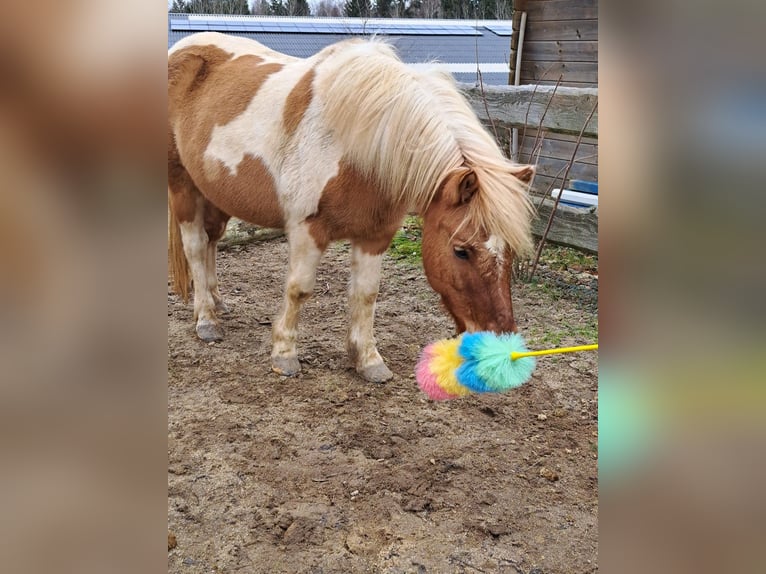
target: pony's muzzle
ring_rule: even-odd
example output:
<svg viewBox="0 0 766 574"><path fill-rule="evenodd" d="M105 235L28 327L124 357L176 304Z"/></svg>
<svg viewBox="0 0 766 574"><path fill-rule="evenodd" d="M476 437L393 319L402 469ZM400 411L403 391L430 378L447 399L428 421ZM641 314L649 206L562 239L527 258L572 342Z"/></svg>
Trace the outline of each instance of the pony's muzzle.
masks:
<svg viewBox="0 0 766 574"><path fill-rule="evenodd" d="M498 319L489 321L485 330L491 331L497 334L506 333L518 333L518 328L513 317L508 318L500 317Z"/></svg>

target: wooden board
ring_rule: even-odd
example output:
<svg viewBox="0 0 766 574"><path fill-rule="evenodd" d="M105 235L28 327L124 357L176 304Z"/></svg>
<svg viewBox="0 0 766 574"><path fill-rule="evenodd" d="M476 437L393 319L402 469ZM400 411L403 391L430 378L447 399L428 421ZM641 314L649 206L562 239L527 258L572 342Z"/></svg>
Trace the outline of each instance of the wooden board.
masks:
<svg viewBox="0 0 766 574"><path fill-rule="evenodd" d="M572 142L546 138L541 140L537 140L537 146L539 146L539 153L533 149L536 144L535 137L527 135L521 144L520 149L520 158L525 161L529 161L530 155L534 150L536 156L540 158L548 158L562 160L570 160L576 144ZM575 160L582 163L596 165L598 162L598 150L597 145L580 143Z"/></svg>
<svg viewBox="0 0 766 574"><path fill-rule="evenodd" d="M562 180L563 171L558 177L554 177L545 175L536 175L531 188L531 194L537 197L544 196L548 197L553 188L561 188L562 186L566 188L566 184Z"/></svg>
<svg viewBox="0 0 766 574"><path fill-rule="evenodd" d="M559 140L560 141L576 142L579 136L575 135L549 132L544 132L545 139ZM583 136L581 140L581 144L590 144L597 145L599 139ZM537 130L532 128L528 127L526 131L524 132L526 137L534 140L537 135Z"/></svg>
<svg viewBox="0 0 766 574"><path fill-rule="evenodd" d="M569 160L556 159L552 158L539 158L537 165L537 174L544 175L560 178L565 172ZM598 169L597 165L574 162L569 171L568 179L582 179L590 181L597 181Z"/></svg>
<svg viewBox="0 0 766 574"><path fill-rule="evenodd" d="M522 57L524 61L551 61L574 62L598 62L598 41L563 41L559 40L551 41L525 41L523 48Z"/></svg>
<svg viewBox="0 0 766 574"><path fill-rule="evenodd" d="M578 209L560 205L557 210L546 240L557 244L573 247L593 253L598 253L598 208ZM533 220L532 231L536 237L541 237L547 224L548 218L553 208L554 200L546 199L538 212L538 216Z"/></svg>
<svg viewBox="0 0 766 574"><path fill-rule="evenodd" d="M529 0L524 3L524 8L527 13L527 25L539 21L583 20L598 19L598 4L596 0Z"/></svg>
<svg viewBox="0 0 766 574"><path fill-rule="evenodd" d="M520 78L522 83L535 83L540 80L556 81L559 76L563 76L563 81L578 82L586 82L595 85L598 83L598 66L597 62L569 62L547 61L530 61L523 55Z"/></svg>
<svg viewBox="0 0 766 574"><path fill-rule="evenodd" d="M598 99L598 90L594 88L583 89L560 87L554 92L552 87L527 85L521 86L484 86L483 96L481 88L465 83L460 83L459 87L469 101L473 109L481 120L487 121L490 116L496 123L505 124L505 127L523 127L526 121L530 126L539 126L541 121L544 129L552 131L577 135L583 127L583 123L592 110ZM596 112L586 128L585 136L598 137L598 113Z"/></svg>
<svg viewBox="0 0 766 574"><path fill-rule="evenodd" d="M538 197L543 195L548 196L551 190L556 187L562 187L562 181L561 176L555 178L538 174L534 178L531 190L531 194Z"/></svg>
<svg viewBox="0 0 766 574"><path fill-rule="evenodd" d="M597 86L597 83L589 82L562 81L559 85L563 87L578 88L592 88ZM521 83L532 84L536 84L542 86L548 86L548 87L556 85L557 82L554 80L536 80L521 78Z"/></svg>
<svg viewBox="0 0 766 574"><path fill-rule="evenodd" d="M524 43L542 41L571 41L575 40L590 41L598 41L598 20L558 20L556 21L540 21L529 23L525 30L525 36Z"/></svg>

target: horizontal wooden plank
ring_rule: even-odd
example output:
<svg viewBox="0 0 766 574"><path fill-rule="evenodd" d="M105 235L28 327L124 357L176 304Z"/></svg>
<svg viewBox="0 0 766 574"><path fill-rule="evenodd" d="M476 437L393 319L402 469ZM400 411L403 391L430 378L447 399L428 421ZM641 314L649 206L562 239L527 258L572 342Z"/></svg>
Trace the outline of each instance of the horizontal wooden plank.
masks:
<svg viewBox="0 0 766 574"><path fill-rule="evenodd" d="M542 128L555 132L578 134L598 99L598 90L594 88L572 88L560 87L554 92L553 87L541 86L536 88L530 85L516 86L484 86L484 96L480 87L460 82L459 87L469 101L474 111L482 121L487 121L490 117L496 122L510 126L523 128L526 120L530 126L538 127L542 119ZM598 115L597 111L586 128L585 136L598 137Z"/></svg>
<svg viewBox="0 0 766 574"><path fill-rule="evenodd" d="M555 140L566 142L576 142L578 138L577 135L558 133L544 131L544 139ZM537 130L532 128L527 128L524 134L526 138L530 138L534 140L537 136ZM589 144L598 145L598 138L590 138L583 136L581 139L581 144Z"/></svg>
<svg viewBox="0 0 766 574"><path fill-rule="evenodd" d="M556 187L561 187L562 182L561 175L556 178L544 175L536 174L531 187L531 194L537 197L550 194L550 190Z"/></svg>
<svg viewBox="0 0 766 574"><path fill-rule="evenodd" d="M522 80L532 81L547 80L556 81L561 75L565 81L588 82L598 83L598 66L597 62L568 62L546 61L530 61L523 58L520 75Z"/></svg>
<svg viewBox="0 0 766 574"><path fill-rule="evenodd" d="M564 160L552 158L539 158L537 164L537 173L554 177L561 177L564 173L569 160ZM598 166L579 162L574 162L567 177L573 179L582 179L592 181L597 178L598 170Z"/></svg>
<svg viewBox="0 0 766 574"><path fill-rule="evenodd" d="M578 209L560 205L556 211L547 240L553 243L573 247L594 253L598 252L598 208ZM548 218L553 209L554 201L549 199L543 203L538 212L538 216L532 222L532 233L537 237L541 237L547 225Z"/></svg>
<svg viewBox="0 0 766 574"><path fill-rule="evenodd" d="M520 145L521 159L525 161L529 161L530 155L534 150L534 155L538 155L538 151L533 148L539 145L539 157L566 160L571 159L575 146L574 142L565 141L545 138L536 141L534 136L526 135ZM597 165L598 161L598 149L597 145L589 144L580 143L575 160L582 163Z"/></svg>
<svg viewBox="0 0 766 574"><path fill-rule="evenodd" d="M564 41L574 40L593 41L598 41L598 20L593 19L589 20L569 20L543 21L528 23L525 29L525 36L524 43L530 42L555 40Z"/></svg>
<svg viewBox="0 0 766 574"><path fill-rule="evenodd" d="M584 82L562 81L559 86L574 88L598 88L598 82ZM557 82L554 80L535 80L532 78L527 78L520 76L520 84L536 84L542 86L554 86Z"/></svg>
<svg viewBox="0 0 766 574"><path fill-rule="evenodd" d="M523 46L522 57L522 61L552 61L575 62L598 62L598 41L525 41Z"/></svg>
<svg viewBox="0 0 766 574"><path fill-rule="evenodd" d="M531 189L531 194L537 197L544 196L549 197L550 193L553 188L562 188L562 173L557 177L536 174ZM566 180L571 182L571 177Z"/></svg>
<svg viewBox="0 0 766 574"><path fill-rule="evenodd" d="M596 0L530 0L525 3L525 10L527 13L527 26L534 22L543 21L579 20L598 19L598 5Z"/></svg>

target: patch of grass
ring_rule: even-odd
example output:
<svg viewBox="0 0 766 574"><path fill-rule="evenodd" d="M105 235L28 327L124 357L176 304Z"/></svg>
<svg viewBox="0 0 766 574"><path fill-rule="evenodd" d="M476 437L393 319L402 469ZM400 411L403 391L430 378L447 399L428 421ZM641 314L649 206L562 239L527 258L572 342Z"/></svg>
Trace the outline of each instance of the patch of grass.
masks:
<svg viewBox="0 0 766 574"><path fill-rule="evenodd" d="M576 249L566 247L547 244L542 251L540 261L551 269L557 271L570 271L578 273L584 272L597 273L598 269L598 256L596 255L585 253Z"/></svg>
<svg viewBox="0 0 766 574"><path fill-rule="evenodd" d="M422 218L414 216L408 216L405 220L403 226L396 234L393 239L388 251L391 257L398 261L413 265L420 265L422 258L422 252L421 248L422 236Z"/></svg>
<svg viewBox="0 0 766 574"><path fill-rule="evenodd" d="M565 322L561 329L546 331L542 333L534 333L535 346L540 345L541 347L552 348L562 346L565 339L570 339L574 338L587 344L596 343L598 340L598 320L597 316L593 316L586 325L572 325Z"/></svg>

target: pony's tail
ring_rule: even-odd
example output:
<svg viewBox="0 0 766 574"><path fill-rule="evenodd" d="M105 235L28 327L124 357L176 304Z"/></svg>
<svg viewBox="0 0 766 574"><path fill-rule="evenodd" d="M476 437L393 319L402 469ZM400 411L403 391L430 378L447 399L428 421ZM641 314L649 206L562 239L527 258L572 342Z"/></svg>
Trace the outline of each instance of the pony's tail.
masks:
<svg viewBox="0 0 766 574"><path fill-rule="evenodd" d="M180 296L185 303L189 302L190 282L190 272L188 262L185 255L178 221L170 203L170 195L168 201L168 271L172 284L172 289L176 294Z"/></svg>

